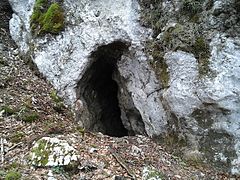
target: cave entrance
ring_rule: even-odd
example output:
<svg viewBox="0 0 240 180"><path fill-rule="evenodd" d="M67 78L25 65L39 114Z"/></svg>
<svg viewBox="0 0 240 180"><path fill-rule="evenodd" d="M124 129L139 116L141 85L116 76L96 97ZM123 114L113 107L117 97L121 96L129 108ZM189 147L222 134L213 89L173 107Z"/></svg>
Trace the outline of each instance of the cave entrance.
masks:
<svg viewBox="0 0 240 180"><path fill-rule="evenodd" d="M119 105L118 95L119 89L118 83L114 80L113 75L116 79L117 69L117 62L121 57L123 53L127 50L129 46L125 43L121 42L115 42L110 44L99 47L91 56L92 60L92 64L85 73L79 85L80 87L80 98L85 101L84 106L87 106L88 115L82 117L83 121L89 121L84 123L83 123L86 128L93 131L99 131L107 135L116 137L120 137L128 135L128 130L124 126L121 119L121 111Z"/></svg>

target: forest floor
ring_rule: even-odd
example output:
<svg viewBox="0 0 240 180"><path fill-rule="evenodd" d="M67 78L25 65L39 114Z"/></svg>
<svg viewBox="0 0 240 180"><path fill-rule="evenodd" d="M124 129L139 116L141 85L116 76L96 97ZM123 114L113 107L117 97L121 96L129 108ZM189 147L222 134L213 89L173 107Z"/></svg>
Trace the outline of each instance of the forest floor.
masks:
<svg viewBox="0 0 240 180"><path fill-rule="evenodd" d="M167 151L165 147L144 136L128 136L120 138L112 137L98 133L84 132L79 129L70 110L64 106L60 106L56 101L56 95L52 86L44 79L38 76L30 68L23 56L20 56L17 48L11 38L9 33L8 24L11 14L6 11L0 11L0 114L0 179L4 179L9 173L17 173L21 179L87 179L92 180L109 179L121 180L128 179L142 179L142 172L145 167L150 167L157 170L161 175L163 179L230 179L228 175L217 171L210 167L187 162ZM80 156L78 168L73 171L69 171L61 167L34 167L29 164L28 159L29 152L33 145L33 142L43 137L57 137L63 137L75 147Z"/></svg>

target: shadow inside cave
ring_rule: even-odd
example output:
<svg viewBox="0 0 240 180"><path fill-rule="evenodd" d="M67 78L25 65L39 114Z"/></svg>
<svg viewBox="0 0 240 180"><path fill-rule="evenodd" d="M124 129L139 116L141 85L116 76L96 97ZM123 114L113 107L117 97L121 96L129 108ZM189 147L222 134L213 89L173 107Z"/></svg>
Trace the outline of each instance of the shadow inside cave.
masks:
<svg viewBox="0 0 240 180"><path fill-rule="evenodd" d="M92 63L85 73L79 85L80 89L80 96L85 102L87 106L89 113L91 116L90 120L90 125L87 129L95 131L99 131L110 136L119 137L128 135L128 130L124 126L121 119L121 111L119 105L118 94L119 88L117 82L113 79L113 75L117 70L117 62L121 57L124 51L128 50L128 44L118 41L110 44L99 47L92 55Z"/></svg>

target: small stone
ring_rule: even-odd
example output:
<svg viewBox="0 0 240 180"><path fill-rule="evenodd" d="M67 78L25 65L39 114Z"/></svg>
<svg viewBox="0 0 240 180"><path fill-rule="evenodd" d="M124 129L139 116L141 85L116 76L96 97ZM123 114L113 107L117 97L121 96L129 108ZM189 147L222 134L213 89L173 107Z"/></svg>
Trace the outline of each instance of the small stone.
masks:
<svg viewBox="0 0 240 180"><path fill-rule="evenodd" d="M183 178L179 175L174 175L174 178L180 179Z"/></svg>
<svg viewBox="0 0 240 180"><path fill-rule="evenodd" d="M92 153L94 153L98 151L98 149L96 148L92 148L94 147L90 148L89 152Z"/></svg>
<svg viewBox="0 0 240 180"><path fill-rule="evenodd" d="M79 169L83 172L91 172L97 169L97 165L95 163L88 161L84 162L83 162L81 167Z"/></svg>
<svg viewBox="0 0 240 180"><path fill-rule="evenodd" d="M131 149L132 152L131 153L132 155L137 156L141 155L142 151L141 149L134 145L133 145Z"/></svg>
<svg viewBox="0 0 240 180"><path fill-rule="evenodd" d="M12 51L13 55L17 56L19 54L19 50L17 49L16 49Z"/></svg>
<svg viewBox="0 0 240 180"><path fill-rule="evenodd" d="M51 169L50 171L49 169L48 175L48 179L46 180L56 180L56 178L54 178L54 176Z"/></svg>

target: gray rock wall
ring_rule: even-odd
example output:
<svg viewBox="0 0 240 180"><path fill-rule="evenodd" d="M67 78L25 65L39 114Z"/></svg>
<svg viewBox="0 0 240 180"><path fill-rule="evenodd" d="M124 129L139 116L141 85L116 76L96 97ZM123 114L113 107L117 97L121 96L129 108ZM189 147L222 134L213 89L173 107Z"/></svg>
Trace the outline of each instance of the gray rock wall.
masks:
<svg viewBox="0 0 240 180"><path fill-rule="evenodd" d="M185 148L186 155L194 153L213 163L217 166L234 174L240 174L240 65L239 12L240 6L237 0L197 1L170 1L164 0L159 2L153 1L140 1L141 10L137 0L101 0L97 1L89 0L76 1L72 0L65 0L63 4L66 18L64 31L55 36L48 34L42 37L31 37L29 20L34 4L34 0L24 1L9 0L14 11L13 17L9 24L12 36L18 45L21 51L30 53L40 72L52 83L66 103L75 109L82 125L89 127L93 124L91 113L82 95L81 82L84 75L94 62L92 55L98 48L116 42L129 44L128 50L121 55L116 64L117 68L114 77L119 87L118 97L122 120L126 129L139 133L145 133L150 136L160 136L169 131L175 131L185 139L188 148ZM153 29L153 35L152 31L140 25L140 9L142 13L141 23ZM126 116L128 111L134 113L130 116ZM137 119L142 119L138 123Z"/></svg>
<svg viewBox="0 0 240 180"><path fill-rule="evenodd" d="M63 6L66 14L65 30L56 36L48 35L41 37L32 38L29 27L29 21L33 6L33 1L10 1L15 12L11 21L11 34L23 52L31 51L34 63L35 62L39 70L55 87L61 96L65 99L65 102L73 107L77 104L85 105L76 107L77 111L85 113L82 124L88 124L87 126L91 127L91 115L86 106L85 100L79 97L79 91L78 84L81 80L84 74L94 61L91 56L99 47L110 44L117 41L131 44L127 51L118 62L117 66L120 76L125 80L124 84L127 90L130 95L130 99L141 116L145 126L146 133L150 136L159 135L166 131L165 127L167 123L158 90L160 86L153 72L148 64L148 57L143 52L143 43L149 36L151 31L139 25L139 16L138 12L139 8L138 2L134 0L114 1L110 0L94 1L77 1L65 0ZM22 25L27 28L21 29ZM129 121L124 124L131 124ZM21 12L24 8L24 13Z"/></svg>
<svg viewBox="0 0 240 180"><path fill-rule="evenodd" d="M174 114L176 118L172 127L180 136L184 135L189 148L185 152L185 156L191 156L193 152L201 159L202 157L216 166L222 169L231 171L234 174L239 174L240 170L239 128L240 98L240 71L239 67L240 59L239 29L240 25L239 16L239 1L232 0L224 1L219 0L215 1L166 1L164 0L160 2L150 1L151 3L140 2L143 8L142 13L142 20L144 24L154 29L154 39L150 42L154 45L150 52L154 58L153 62L156 73L160 74L159 79L161 83L165 77L160 72L164 72L168 78L167 85L163 92L164 106L168 107L168 111ZM156 65L166 62L167 70L164 71Z"/></svg>

